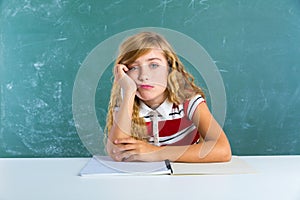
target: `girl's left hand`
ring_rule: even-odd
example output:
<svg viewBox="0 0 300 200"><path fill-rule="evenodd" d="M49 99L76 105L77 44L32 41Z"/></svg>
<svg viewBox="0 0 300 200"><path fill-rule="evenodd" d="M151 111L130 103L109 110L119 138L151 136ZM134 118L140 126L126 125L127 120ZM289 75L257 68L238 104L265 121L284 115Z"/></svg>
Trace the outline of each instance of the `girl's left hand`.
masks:
<svg viewBox="0 0 300 200"><path fill-rule="evenodd" d="M159 155L159 151L163 148L161 147L152 145L147 142L141 140L137 140L131 137L127 137L129 138L118 139L114 141L114 146L112 150L112 157L117 161L158 161L160 160Z"/></svg>

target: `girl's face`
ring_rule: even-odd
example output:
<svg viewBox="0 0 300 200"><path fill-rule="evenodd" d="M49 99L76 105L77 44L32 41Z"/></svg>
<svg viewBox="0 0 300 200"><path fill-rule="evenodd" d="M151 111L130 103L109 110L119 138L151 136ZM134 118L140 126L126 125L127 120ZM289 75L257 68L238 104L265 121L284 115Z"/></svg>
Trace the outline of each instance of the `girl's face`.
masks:
<svg viewBox="0 0 300 200"><path fill-rule="evenodd" d="M129 70L126 74L133 79L137 86L137 96L146 103L149 107L154 108L158 107L166 98L167 94L166 94L168 71L168 63L161 49L152 49L152 50L135 60L133 63L128 66Z"/></svg>

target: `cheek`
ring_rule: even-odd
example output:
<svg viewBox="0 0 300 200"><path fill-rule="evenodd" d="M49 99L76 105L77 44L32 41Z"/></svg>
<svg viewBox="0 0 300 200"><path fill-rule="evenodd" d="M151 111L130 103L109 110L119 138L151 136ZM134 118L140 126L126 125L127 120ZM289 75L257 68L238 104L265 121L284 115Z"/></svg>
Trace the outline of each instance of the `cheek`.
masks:
<svg viewBox="0 0 300 200"><path fill-rule="evenodd" d="M136 82L136 81L138 78L138 77L137 73L127 73L127 74L130 78Z"/></svg>
<svg viewBox="0 0 300 200"><path fill-rule="evenodd" d="M158 72L154 75L156 76L153 76L151 80L152 80L153 84L154 82L155 84L165 88L166 87L167 87L168 72L164 71L159 71L161 72Z"/></svg>

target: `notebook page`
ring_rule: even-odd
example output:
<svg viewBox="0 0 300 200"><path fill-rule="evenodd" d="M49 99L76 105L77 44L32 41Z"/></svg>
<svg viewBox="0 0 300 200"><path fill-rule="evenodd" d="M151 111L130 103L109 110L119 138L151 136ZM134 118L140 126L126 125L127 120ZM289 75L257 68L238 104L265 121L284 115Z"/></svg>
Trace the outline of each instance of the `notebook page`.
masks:
<svg viewBox="0 0 300 200"><path fill-rule="evenodd" d="M232 156L232 158L230 162L210 163L171 163L172 168L174 176L175 175L189 175L204 174L202 175L209 174L213 175L224 174L239 174L252 173L256 173L256 171L245 161L241 159L237 156Z"/></svg>
<svg viewBox="0 0 300 200"><path fill-rule="evenodd" d="M83 176L92 175L119 175L140 174L170 174L170 171L166 166L164 161L158 162L119 162L113 161L110 157L106 156L93 156L88 162L82 170L81 170L79 175Z"/></svg>

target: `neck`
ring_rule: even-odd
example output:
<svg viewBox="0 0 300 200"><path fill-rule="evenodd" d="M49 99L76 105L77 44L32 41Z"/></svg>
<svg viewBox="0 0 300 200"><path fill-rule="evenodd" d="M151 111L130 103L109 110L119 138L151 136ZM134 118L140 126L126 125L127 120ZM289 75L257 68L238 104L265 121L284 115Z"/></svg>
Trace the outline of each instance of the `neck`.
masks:
<svg viewBox="0 0 300 200"><path fill-rule="evenodd" d="M161 98L157 99L150 100L146 101L143 101L147 106L154 110L158 108L166 99L167 98L167 94L163 95Z"/></svg>

